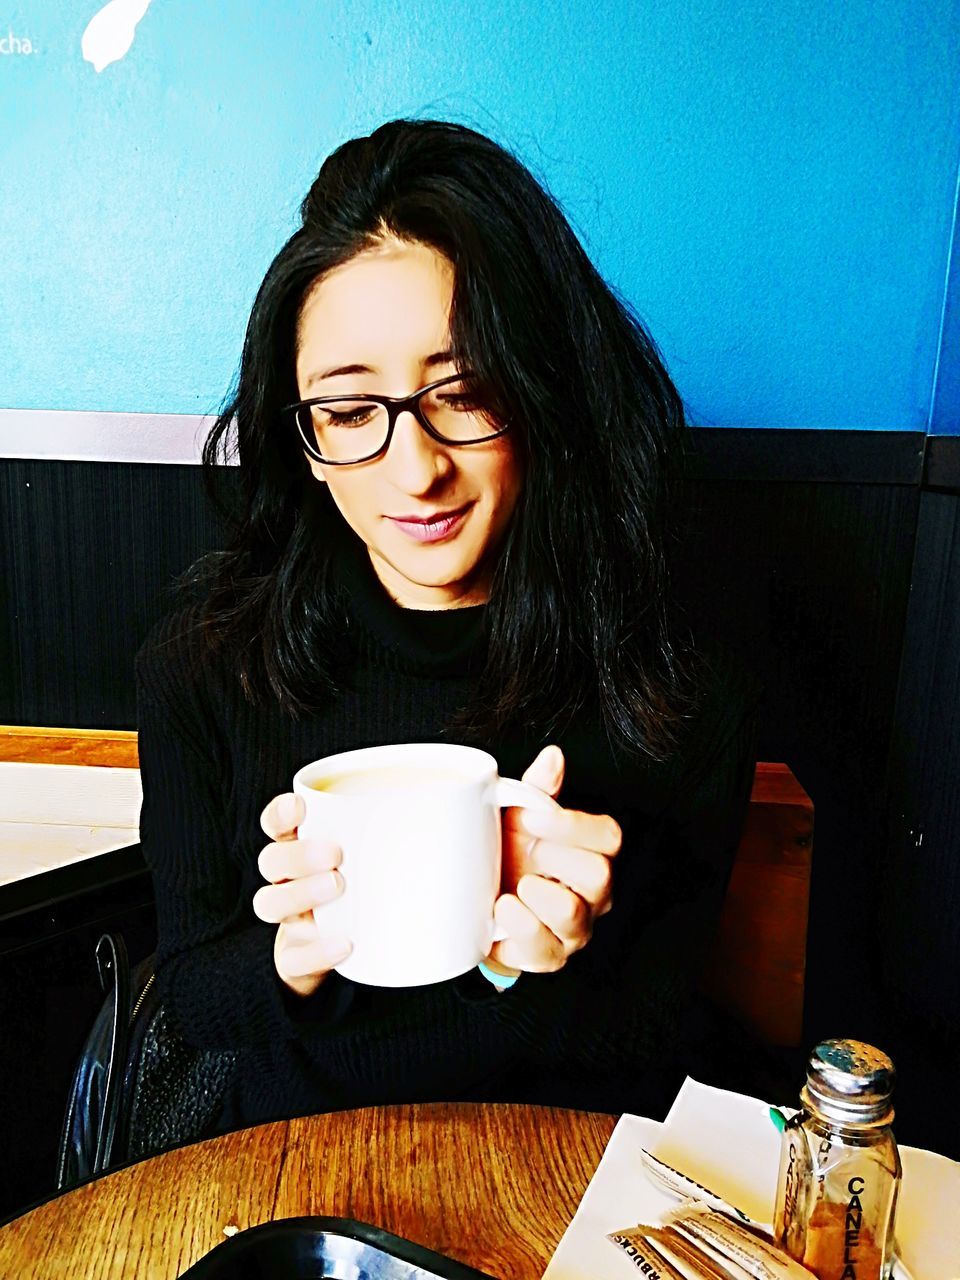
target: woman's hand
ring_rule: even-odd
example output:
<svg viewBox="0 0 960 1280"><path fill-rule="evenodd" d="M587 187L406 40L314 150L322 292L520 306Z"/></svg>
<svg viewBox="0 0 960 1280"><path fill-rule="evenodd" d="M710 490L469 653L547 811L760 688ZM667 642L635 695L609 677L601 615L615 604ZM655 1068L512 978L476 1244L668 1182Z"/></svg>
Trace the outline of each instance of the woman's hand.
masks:
<svg viewBox="0 0 960 1280"><path fill-rule="evenodd" d="M337 869L341 856L341 850L331 842L298 840L297 828L305 813L303 800L290 792L274 798L261 814L261 827L274 842L265 847L259 856L259 871L270 883L254 894L253 905L256 915L265 922L278 925L274 948L274 963L278 975L289 989L302 996L308 996L315 991L331 969L349 955L352 946L346 939L323 936L313 916L313 909L342 894L343 881Z"/></svg>
<svg viewBox="0 0 960 1280"><path fill-rule="evenodd" d="M562 968L569 956L589 942L595 919L611 908L612 859L620 849L622 833L614 818L558 808L553 813L527 808L508 810L504 818L502 893L495 906L495 921L508 938L494 945L490 958L508 971L550 972ZM561 750L553 745L542 750L522 779L554 798L561 789L565 765Z"/></svg>

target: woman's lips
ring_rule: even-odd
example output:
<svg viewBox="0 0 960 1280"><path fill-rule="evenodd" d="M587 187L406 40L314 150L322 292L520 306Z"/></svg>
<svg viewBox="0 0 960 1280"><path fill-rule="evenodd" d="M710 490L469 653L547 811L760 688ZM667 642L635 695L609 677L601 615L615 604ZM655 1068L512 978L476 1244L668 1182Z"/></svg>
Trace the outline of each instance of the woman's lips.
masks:
<svg viewBox="0 0 960 1280"><path fill-rule="evenodd" d="M451 537L458 531L472 503L461 508L424 519L412 517L386 517L396 527L413 540L424 543L441 541Z"/></svg>

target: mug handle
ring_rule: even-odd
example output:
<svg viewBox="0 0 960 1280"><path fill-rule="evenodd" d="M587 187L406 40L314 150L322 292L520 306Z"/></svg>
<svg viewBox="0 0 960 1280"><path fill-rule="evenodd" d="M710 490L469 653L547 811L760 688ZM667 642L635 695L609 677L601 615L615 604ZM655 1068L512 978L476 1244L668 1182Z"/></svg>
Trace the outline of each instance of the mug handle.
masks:
<svg viewBox="0 0 960 1280"><path fill-rule="evenodd" d="M492 785L493 802L500 808L513 807L531 808L546 811L554 810L559 807L556 801L542 791L532 785L516 779L500 777ZM503 941L508 935L495 925L491 942Z"/></svg>
<svg viewBox="0 0 960 1280"><path fill-rule="evenodd" d="M492 783L493 801L499 808L512 807L523 807L536 808L546 811L553 810L559 807L556 801L542 791L530 784L511 778L499 777Z"/></svg>

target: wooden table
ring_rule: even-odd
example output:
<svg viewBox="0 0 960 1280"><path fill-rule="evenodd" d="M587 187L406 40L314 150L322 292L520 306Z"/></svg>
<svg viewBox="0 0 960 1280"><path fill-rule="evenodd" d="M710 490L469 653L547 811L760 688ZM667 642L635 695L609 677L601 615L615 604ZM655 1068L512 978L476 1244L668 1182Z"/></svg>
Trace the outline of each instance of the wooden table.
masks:
<svg viewBox="0 0 960 1280"><path fill-rule="evenodd" d="M316 1116L254 1127L158 1156L105 1176L46 1203L0 1229L0 1276L49 1280L80 1275L86 1280L171 1280L225 1238L224 1228L243 1229L269 1220L300 1215L333 1215L370 1223L507 1280L535 1280L542 1275L593 1174L616 1122L613 1116L519 1105L436 1104L374 1108Z"/></svg>

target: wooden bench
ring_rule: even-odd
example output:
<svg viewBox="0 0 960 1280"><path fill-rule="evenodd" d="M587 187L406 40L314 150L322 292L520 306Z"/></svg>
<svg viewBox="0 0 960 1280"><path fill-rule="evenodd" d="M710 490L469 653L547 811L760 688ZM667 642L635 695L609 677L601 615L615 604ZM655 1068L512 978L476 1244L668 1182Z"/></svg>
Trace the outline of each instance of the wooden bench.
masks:
<svg viewBox="0 0 960 1280"><path fill-rule="evenodd" d="M705 982L709 993L769 1044L794 1047L801 1041L813 823L813 804L786 764L758 763L751 800ZM137 768L137 736L135 731L15 727L0 727L0 760Z"/></svg>
<svg viewBox="0 0 960 1280"><path fill-rule="evenodd" d="M814 816L813 803L786 764L758 763L748 811L724 905L711 962L707 965L706 988L712 995L769 1044L794 1047L802 1039L805 964Z"/></svg>

